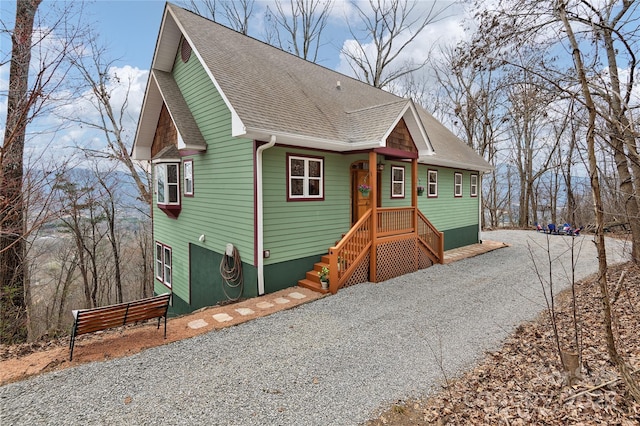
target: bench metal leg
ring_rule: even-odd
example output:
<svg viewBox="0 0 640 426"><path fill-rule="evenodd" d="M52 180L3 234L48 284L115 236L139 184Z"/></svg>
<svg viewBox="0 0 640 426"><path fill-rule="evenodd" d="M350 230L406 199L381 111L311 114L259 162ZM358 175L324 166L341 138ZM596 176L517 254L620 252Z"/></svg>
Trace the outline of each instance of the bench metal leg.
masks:
<svg viewBox="0 0 640 426"><path fill-rule="evenodd" d="M70 357L69 361L72 361L73 351L75 342L76 332L76 326L74 323L74 328L72 334L70 342Z"/></svg>

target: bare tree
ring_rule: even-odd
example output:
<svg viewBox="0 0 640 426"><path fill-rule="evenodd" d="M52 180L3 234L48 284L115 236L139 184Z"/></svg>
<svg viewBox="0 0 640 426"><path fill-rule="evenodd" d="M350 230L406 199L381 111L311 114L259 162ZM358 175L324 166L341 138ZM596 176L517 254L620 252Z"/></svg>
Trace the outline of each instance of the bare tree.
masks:
<svg viewBox="0 0 640 426"><path fill-rule="evenodd" d="M582 59L582 53L567 15L566 9L567 5L566 1L560 0L557 5L558 16L564 27L572 49L573 60L584 98L585 105L589 113L587 133L587 145L590 177L594 201L594 209L596 217L596 243L598 255L598 276L597 280L600 288L604 319L604 323L607 340L607 347L610 359L616 366L629 392L636 402L640 402L640 387L631 374L632 370L617 350L613 327L611 300L609 294L607 280L607 263L604 234L603 208L595 148L595 131L596 109Z"/></svg>
<svg viewBox="0 0 640 426"><path fill-rule="evenodd" d="M254 11L255 0L202 0L198 1L192 0L183 3L186 8L198 14L209 18L216 22L222 23L227 25L231 28L245 35L248 35L250 19Z"/></svg>
<svg viewBox="0 0 640 426"><path fill-rule="evenodd" d="M410 59L398 64L400 56L411 43L430 25L437 22L445 17L445 13L451 3L443 6L436 2L429 2L425 13L421 13L417 7L418 2L406 0L369 0L370 10L365 10L356 2L352 2L359 15L359 22L363 27L358 29L349 22L350 32L356 43L345 46L341 52L346 57L351 68L358 79L378 88L386 88L394 81L406 75L419 70L426 65L428 59L415 63Z"/></svg>
<svg viewBox="0 0 640 426"><path fill-rule="evenodd" d="M470 48L465 42L454 48L443 49L437 60L430 62L438 84L436 95L436 103L441 109L440 114L445 121L451 122L461 138L471 147L496 168L492 173L483 177L483 209L488 212L490 226L494 227L498 226L498 212L505 210L507 201L506 192L502 187L509 181L500 177L500 163L505 161L500 152L505 144L508 108L504 108L506 92L502 73L489 63L481 67L475 66L479 59L471 63L466 62L467 58L465 52ZM485 219L483 214L483 225L485 227Z"/></svg>
<svg viewBox="0 0 640 426"><path fill-rule="evenodd" d="M9 56L3 52L0 64L10 63L5 134L0 151L0 341L23 341L27 338L28 316L28 282L25 251L26 238L30 232L25 221L24 174L24 157L27 126L51 104L55 98L53 94L62 83L68 69L64 60L74 41L81 37L80 29L72 22L79 16L74 12L80 3L64 3L63 9L47 15L48 23L37 23L37 13L42 0L17 0L15 19L12 30L8 30L12 37L12 48ZM56 43L44 43L53 37L57 37ZM3 28L10 28L12 24L2 21ZM36 55L32 58L34 50Z"/></svg>
<svg viewBox="0 0 640 426"><path fill-rule="evenodd" d="M553 61L558 51L566 50L567 55L573 55L572 50L557 12L559 5L563 5L566 18L570 25L576 26L575 41L582 50L584 70L596 110L596 123L603 122L607 124L601 129L597 126L594 130L599 138L611 146L620 183L619 191L624 200L624 211L619 212L631 227L633 244L632 255L635 262L640 261L640 222L639 218L640 162L640 148L637 144L638 126L632 114L639 106L636 98L632 96L638 70L635 47L640 39L640 29L637 25L638 2L632 1L619 2L612 0L598 2L586 0L556 1L543 1L524 0L507 2L497 10L484 9L477 15L480 21L480 28L474 48L470 54L474 56L489 56L498 63L514 66L511 53L519 50L521 45L534 45L541 49L546 49L547 56L530 71L547 80L567 97L574 98L583 110L588 110L576 79L575 67L568 70L559 63L554 66ZM620 64L627 65L622 73ZM599 154L608 152L600 150Z"/></svg>
<svg viewBox="0 0 640 426"><path fill-rule="evenodd" d="M132 81L129 79L125 81L112 70L115 61L106 59L106 50L98 45L96 38L92 37L88 40L89 49L76 50L71 60L75 68L83 78L82 88L88 88L90 93L85 99L98 115L92 121L91 116L84 111L66 119L102 133L106 142L107 150L80 148L88 155L119 163L124 166L135 183L139 193L139 199L150 206L151 202L150 183L150 175L144 165L136 162L130 157L131 141L126 134L125 121L128 117L129 97ZM121 105L115 105L111 98L116 86L124 87L125 91Z"/></svg>
<svg viewBox="0 0 640 426"><path fill-rule="evenodd" d="M297 56L316 63L318 56L318 52L321 45L321 34L326 27L333 4L333 0L290 0L286 6L279 0L275 0L276 12L274 13L268 8L267 14L273 19L272 23L275 27L273 33L273 37L269 36L267 40L280 48L293 53ZM281 30L286 36L281 36Z"/></svg>
<svg viewBox="0 0 640 426"><path fill-rule="evenodd" d="M537 179L547 172L553 153L558 148L558 142L549 134L550 130L547 126L549 119L547 111L555 95L543 82L527 71L526 66L525 69L511 74L510 83L506 89L510 122L509 131L512 143L512 162L516 167L519 174L519 226L524 227L530 224L530 214L537 210L537 201L535 188Z"/></svg>
<svg viewBox="0 0 640 426"><path fill-rule="evenodd" d="M618 350L614 332L611 302L607 285L607 261L604 234L605 212L600 181L599 157L606 153L597 151L598 118L612 124L608 130L610 138L602 137L603 140L617 139L622 141L625 149L626 162L616 162L618 171L622 180L625 168L629 171L630 164L637 163L637 145L630 146L630 141L624 135L632 125L616 112L617 106L607 102L614 97L630 102L631 97L621 93L609 68L608 73L601 73L601 56L603 49L609 66L615 63L613 56L630 58L629 83L635 81L635 55L632 47L638 40L638 26L632 15L637 9L637 2L622 2L610 1L594 3L587 0L568 0L538 1L520 0L493 10L485 10L478 15L481 19L476 55L491 55L496 61L513 66L519 66L512 61L511 53L522 45L535 45L539 48L548 48L549 54L555 49L565 49L573 61L568 71L560 66L553 68L547 59L528 70L545 79L568 97L574 98L586 113L585 134L587 162L593 200L593 211L595 218L595 240L598 256L598 283L601 294L603 322L607 337L607 348L610 360L615 364L629 392L636 401L640 401L640 388L631 374L631 370ZM614 50L604 35L608 30L623 49ZM630 107L620 105L625 115L630 113ZM634 190L628 194L628 199L635 199L637 194ZM628 216L629 221L637 221L637 217ZM635 247L639 235L633 234ZM614 150L620 146L613 144ZM599 103L600 98L606 102Z"/></svg>
<svg viewBox="0 0 640 426"><path fill-rule="evenodd" d="M217 23L217 17L218 8L217 10L218 0L190 0L183 3L184 7L198 14L199 15L208 17Z"/></svg>
<svg viewBox="0 0 640 426"><path fill-rule="evenodd" d="M236 0L234 1L223 1L221 4L226 18L231 28L245 35L248 35L249 27L249 21L253 11L255 0Z"/></svg>

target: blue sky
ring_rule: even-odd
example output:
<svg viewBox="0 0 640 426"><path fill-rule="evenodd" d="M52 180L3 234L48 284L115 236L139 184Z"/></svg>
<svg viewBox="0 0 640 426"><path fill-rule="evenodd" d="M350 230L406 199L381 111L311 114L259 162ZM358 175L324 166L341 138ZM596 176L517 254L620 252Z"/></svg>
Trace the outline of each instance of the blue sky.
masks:
<svg viewBox="0 0 640 426"><path fill-rule="evenodd" d="M143 69L148 69L151 63L164 8L165 2L157 0L122 0L118 1L110 0L98 0L88 6L88 10L91 15L91 21L95 21L101 38L109 47L113 58L123 58L116 63L122 65L127 64Z"/></svg>

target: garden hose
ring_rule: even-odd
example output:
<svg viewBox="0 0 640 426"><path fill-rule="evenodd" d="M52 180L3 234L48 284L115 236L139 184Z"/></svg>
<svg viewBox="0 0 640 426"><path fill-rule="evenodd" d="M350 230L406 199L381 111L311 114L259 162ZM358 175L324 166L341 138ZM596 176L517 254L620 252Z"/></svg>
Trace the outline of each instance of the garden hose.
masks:
<svg viewBox="0 0 640 426"><path fill-rule="evenodd" d="M234 245L232 254L228 255L225 251L220 266L220 273L224 281L222 285L225 295L229 301L234 302L238 301L242 295L243 291L243 275L241 258L236 247ZM235 289L240 288L237 297L230 297L227 291L227 287Z"/></svg>

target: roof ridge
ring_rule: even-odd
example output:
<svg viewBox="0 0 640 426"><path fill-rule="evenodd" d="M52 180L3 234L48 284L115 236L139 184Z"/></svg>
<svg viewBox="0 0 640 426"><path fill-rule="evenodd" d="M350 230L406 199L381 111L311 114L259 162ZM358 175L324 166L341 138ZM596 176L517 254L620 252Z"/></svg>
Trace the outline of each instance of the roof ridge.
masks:
<svg viewBox="0 0 640 426"><path fill-rule="evenodd" d="M348 111L345 112L348 114L357 113L379 108L397 104L410 102L411 100L407 98L400 98L399 100L391 102L370 106L359 109Z"/></svg>

